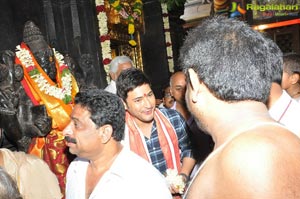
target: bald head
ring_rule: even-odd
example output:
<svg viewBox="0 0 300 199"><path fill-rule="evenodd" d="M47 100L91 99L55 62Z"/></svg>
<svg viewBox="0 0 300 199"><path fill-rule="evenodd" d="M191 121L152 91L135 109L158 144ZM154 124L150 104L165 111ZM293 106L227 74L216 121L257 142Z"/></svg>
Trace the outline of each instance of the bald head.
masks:
<svg viewBox="0 0 300 199"><path fill-rule="evenodd" d="M180 103L185 101L186 82L186 77L184 73L180 71L173 74L170 79L170 90L171 94L174 98L176 101Z"/></svg>

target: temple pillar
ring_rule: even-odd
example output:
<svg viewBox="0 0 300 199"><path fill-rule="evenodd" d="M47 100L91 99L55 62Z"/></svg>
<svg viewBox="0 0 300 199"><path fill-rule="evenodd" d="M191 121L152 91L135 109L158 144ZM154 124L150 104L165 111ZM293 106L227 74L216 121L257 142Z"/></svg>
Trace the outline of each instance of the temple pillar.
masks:
<svg viewBox="0 0 300 199"><path fill-rule="evenodd" d="M147 0L143 1L144 23L144 31L141 35L142 56L143 60L143 68L145 73L149 78L152 84L152 88L157 98L162 98L162 90L164 85L168 84L169 80L170 74L167 57L166 46L164 31L160 1L156 0ZM182 7L182 11L171 12L169 13L170 31L172 43L174 63L174 71L178 70L179 65L178 63L179 49L182 43L183 37L184 35L182 26L182 22L179 18L184 9Z"/></svg>

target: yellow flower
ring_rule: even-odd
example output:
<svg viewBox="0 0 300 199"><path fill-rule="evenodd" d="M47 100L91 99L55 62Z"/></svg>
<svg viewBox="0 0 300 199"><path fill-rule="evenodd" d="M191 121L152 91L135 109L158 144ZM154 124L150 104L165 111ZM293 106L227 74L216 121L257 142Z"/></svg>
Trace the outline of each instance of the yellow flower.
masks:
<svg viewBox="0 0 300 199"><path fill-rule="evenodd" d="M129 23L128 26L128 34L132 34L136 31L135 30L134 24Z"/></svg>
<svg viewBox="0 0 300 199"><path fill-rule="evenodd" d="M136 46L137 44L135 40L131 39L130 41L129 39L129 44L132 46Z"/></svg>
<svg viewBox="0 0 300 199"><path fill-rule="evenodd" d="M134 12L138 13L137 14L137 15L141 15L142 11L139 9L134 9Z"/></svg>
<svg viewBox="0 0 300 199"><path fill-rule="evenodd" d="M121 1L117 0L113 3L112 4L112 5L114 8L118 6L120 3L120 2Z"/></svg>

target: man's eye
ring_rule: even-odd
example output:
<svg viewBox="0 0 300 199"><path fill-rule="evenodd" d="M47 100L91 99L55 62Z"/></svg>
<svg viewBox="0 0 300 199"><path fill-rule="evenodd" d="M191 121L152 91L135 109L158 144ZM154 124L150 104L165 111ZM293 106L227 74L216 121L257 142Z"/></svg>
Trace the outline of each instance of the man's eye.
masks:
<svg viewBox="0 0 300 199"><path fill-rule="evenodd" d="M80 126L75 122L74 123L74 127L77 128Z"/></svg>

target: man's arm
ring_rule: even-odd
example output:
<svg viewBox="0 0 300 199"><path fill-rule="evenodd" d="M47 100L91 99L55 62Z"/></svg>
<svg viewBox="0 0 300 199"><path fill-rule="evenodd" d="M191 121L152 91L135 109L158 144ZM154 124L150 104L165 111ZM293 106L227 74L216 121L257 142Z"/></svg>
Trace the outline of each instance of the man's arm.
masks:
<svg viewBox="0 0 300 199"><path fill-rule="evenodd" d="M189 129L184 119L178 113L178 120L177 124L179 125L175 128L177 134L179 147L181 152L181 164L182 164L181 168L179 172L180 173L184 174L189 177L192 170L196 162L195 158L193 157L192 148L192 144L189 137Z"/></svg>
<svg viewBox="0 0 300 199"><path fill-rule="evenodd" d="M184 157L182 161L182 165L179 173L182 175L186 183L189 181L189 177L193 169L196 162L196 160L190 157Z"/></svg>

